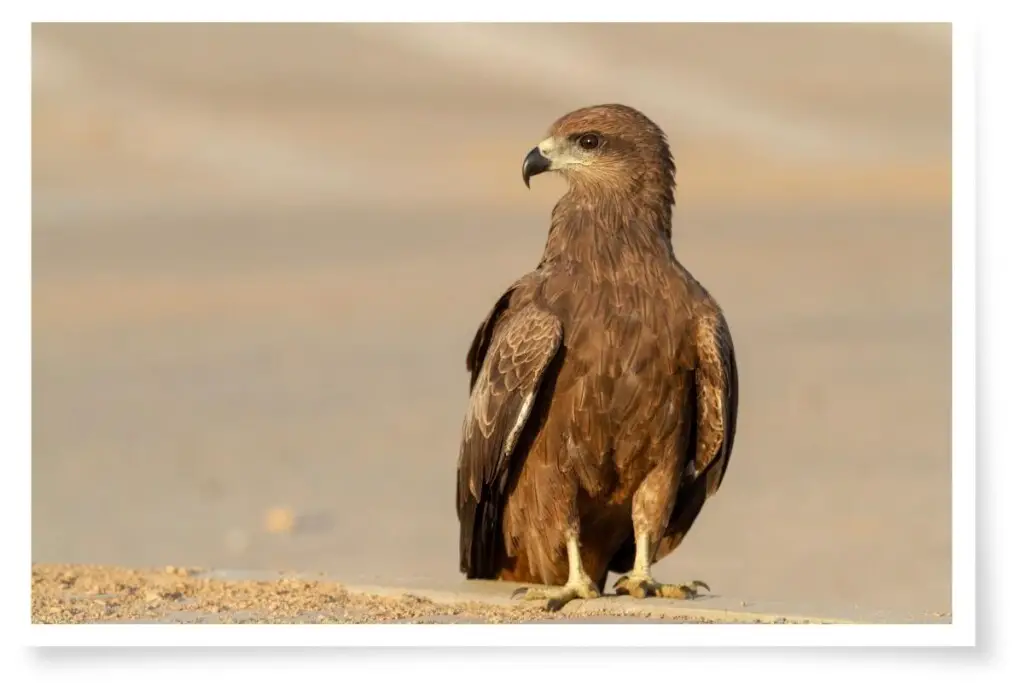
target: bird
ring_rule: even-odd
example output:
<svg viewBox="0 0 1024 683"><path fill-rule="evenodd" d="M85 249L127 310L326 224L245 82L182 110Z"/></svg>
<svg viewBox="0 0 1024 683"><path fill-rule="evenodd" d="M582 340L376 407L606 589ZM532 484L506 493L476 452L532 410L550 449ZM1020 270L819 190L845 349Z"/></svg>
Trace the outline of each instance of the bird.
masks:
<svg viewBox="0 0 1024 683"><path fill-rule="evenodd" d="M470 393L462 425L456 481L456 504L460 525L460 571L468 578L531 584L512 591L515 598L543 602L545 609L557 611L572 601L603 596L609 573L622 574L613 589L618 595L691 599L711 589L704 581L661 583L652 576L652 566L680 546L708 499L718 492L730 461L737 429L739 385L735 348L724 311L703 285L679 262L673 250L672 219L676 187L674 159L664 131L638 109L619 103L579 108L558 118L522 162L522 177L528 189L532 178L546 172L562 177L567 188L553 209L540 263L505 289L478 326L466 356Z"/></svg>

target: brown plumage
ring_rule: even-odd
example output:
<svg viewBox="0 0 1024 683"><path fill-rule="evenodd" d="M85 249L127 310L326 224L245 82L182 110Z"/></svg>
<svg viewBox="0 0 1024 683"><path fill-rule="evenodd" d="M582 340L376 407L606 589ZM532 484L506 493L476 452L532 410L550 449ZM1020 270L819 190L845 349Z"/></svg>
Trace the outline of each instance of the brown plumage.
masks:
<svg viewBox="0 0 1024 683"><path fill-rule="evenodd" d="M577 110L560 118L524 161L523 178L553 170L568 180L568 190L555 205L545 250L538 266L506 290L480 325L467 355L471 392L464 423L457 479L457 509L461 524L460 567L468 578L497 579L557 586L527 591L526 598L545 599L552 610L572 599L594 597L603 592L609 571L624 574L615 589L636 596L692 597L696 584L669 586L653 580L649 568L681 543L708 498L718 490L729 461L737 425L738 377L730 330L717 302L675 258L670 237L676 168L662 130L641 113L624 105L603 105Z"/></svg>

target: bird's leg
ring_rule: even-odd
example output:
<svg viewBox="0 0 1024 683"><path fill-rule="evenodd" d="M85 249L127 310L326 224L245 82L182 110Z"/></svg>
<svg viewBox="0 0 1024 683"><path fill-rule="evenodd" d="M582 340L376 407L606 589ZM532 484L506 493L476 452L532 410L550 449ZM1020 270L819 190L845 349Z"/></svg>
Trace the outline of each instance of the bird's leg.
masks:
<svg viewBox="0 0 1024 683"><path fill-rule="evenodd" d="M710 590L706 583L698 580L682 584L663 584L653 579L651 572L651 560L650 537L649 533L639 533L636 539L637 548L634 566L630 573L621 577L614 585L616 593L630 595L636 598L657 597L681 599L692 599L698 595L698 588L702 588L706 591Z"/></svg>
<svg viewBox="0 0 1024 683"><path fill-rule="evenodd" d="M636 551L634 565L631 571L616 582L614 588L617 594L628 594L636 598L657 597L684 599L696 598L698 586L710 591L706 583L702 581L671 585L655 581L651 574L651 566L660 541L666 530L675 500L675 492L678 488L679 474L673 459L665 458L663 466L650 473L634 494L632 513Z"/></svg>
<svg viewBox="0 0 1024 683"><path fill-rule="evenodd" d="M582 563L577 533L571 532L567 535L567 549L569 569L569 576L565 585L547 588L520 588L513 592L513 597L522 597L527 600L546 600L545 608L549 611L558 611L574 599L588 599L601 597L594 581L587 574Z"/></svg>

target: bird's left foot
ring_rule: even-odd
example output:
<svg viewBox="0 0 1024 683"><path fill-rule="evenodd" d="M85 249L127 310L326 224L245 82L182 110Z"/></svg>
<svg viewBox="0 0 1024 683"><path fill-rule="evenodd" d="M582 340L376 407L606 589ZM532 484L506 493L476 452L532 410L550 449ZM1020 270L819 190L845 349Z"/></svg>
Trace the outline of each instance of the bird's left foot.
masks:
<svg viewBox="0 0 1024 683"><path fill-rule="evenodd" d="M539 588L539 587L528 588L524 587L515 590L512 595L513 598L520 598L531 601L545 601L545 610L550 611L559 611L572 601L579 598L583 600L599 598L601 594L594 583L588 579L578 581L571 581L564 586Z"/></svg>
<svg viewBox="0 0 1024 683"><path fill-rule="evenodd" d="M705 582L697 580L683 584L663 584L648 576L640 576L624 575L614 585L615 592L620 595L630 595L635 598L658 597L676 599L693 599L699 596L698 588L703 588L706 592L711 590Z"/></svg>

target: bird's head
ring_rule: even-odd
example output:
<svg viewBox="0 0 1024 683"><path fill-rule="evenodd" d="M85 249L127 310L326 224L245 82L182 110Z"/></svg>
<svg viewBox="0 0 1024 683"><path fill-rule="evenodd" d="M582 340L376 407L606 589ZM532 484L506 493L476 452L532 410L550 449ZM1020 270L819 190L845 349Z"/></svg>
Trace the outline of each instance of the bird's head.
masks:
<svg viewBox="0 0 1024 683"><path fill-rule="evenodd" d="M528 153L523 163L522 176L528 188L531 177L549 171L557 172L568 180L571 187L586 187L598 189L618 188L624 191L638 191L645 188L671 192L674 185L675 165L663 131L652 121L636 109L621 104L609 104L582 108L562 116L550 128L547 137Z"/></svg>

